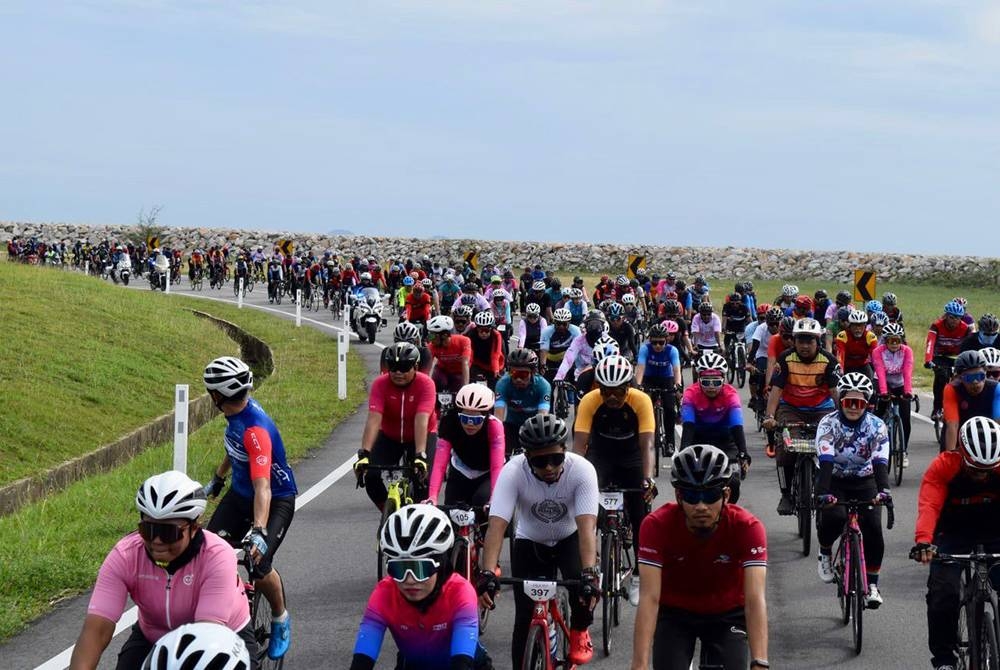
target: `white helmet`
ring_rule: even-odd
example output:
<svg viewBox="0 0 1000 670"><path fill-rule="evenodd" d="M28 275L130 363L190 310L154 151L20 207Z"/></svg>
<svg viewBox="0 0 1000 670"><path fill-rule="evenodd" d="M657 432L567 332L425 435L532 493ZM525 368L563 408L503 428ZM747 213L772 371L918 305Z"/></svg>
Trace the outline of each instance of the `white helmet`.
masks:
<svg viewBox="0 0 1000 670"><path fill-rule="evenodd" d="M245 390L252 388L253 382L253 374L249 367L240 359L230 356L224 356L215 359L206 366L203 376L205 386L208 391L217 391L227 398L232 397Z"/></svg>
<svg viewBox="0 0 1000 670"><path fill-rule="evenodd" d="M858 372L853 372L843 375L840 379L837 384L838 393L842 398L844 394L852 391L862 393L866 400L870 399L874 392L874 387L870 378L865 374Z"/></svg>
<svg viewBox="0 0 1000 670"><path fill-rule="evenodd" d="M544 291L546 288L544 281L539 280L532 283L531 289L535 291Z"/></svg>
<svg viewBox="0 0 1000 670"><path fill-rule="evenodd" d="M992 347L988 347L981 350L980 351L986 361L986 368L1000 368L1000 349Z"/></svg>
<svg viewBox="0 0 1000 670"><path fill-rule="evenodd" d="M851 310L848 316L848 324L867 324L869 319L867 315L864 311L860 310Z"/></svg>
<svg viewBox="0 0 1000 670"><path fill-rule="evenodd" d="M451 333L454 329L454 322L452 318L448 316L441 315L431 318L427 324L427 328L430 333Z"/></svg>
<svg viewBox="0 0 1000 670"><path fill-rule="evenodd" d="M625 357L618 355L605 356L596 366L594 376L598 384L605 387L618 387L628 383L633 378L633 367Z"/></svg>
<svg viewBox="0 0 1000 670"><path fill-rule="evenodd" d="M405 506L391 514L383 526L380 538L381 547L389 559L434 557L448 552L453 547L455 536L450 519L443 511L429 504L415 504Z"/></svg>
<svg viewBox="0 0 1000 670"><path fill-rule="evenodd" d="M541 315L541 308L539 304L533 302L527 304L525 308L525 315Z"/></svg>
<svg viewBox="0 0 1000 670"><path fill-rule="evenodd" d="M620 346L617 340L606 334L598 338L593 347L593 361L595 365L608 356L620 354Z"/></svg>
<svg viewBox="0 0 1000 670"><path fill-rule="evenodd" d="M572 319L572 313L566 308L558 308L553 313L553 318L554 322L570 322Z"/></svg>
<svg viewBox="0 0 1000 670"><path fill-rule="evenodd" d="M798 293L798 287L794 285L783 285L782 290L782 297L797 297Z"/></svg>
<svg viewBox="0 0 1000 670"><path fill-rule="evenodd" d="M793 326L792 332L793 336L804 335L810 335L815 336L817 339L823 336L823 328L816 319L808 318L804 318L796 321Z"/></svg>
<svg viewBox="0 0 1000 670"><path fill-rule="evenodd" d="M960 436L963 452L963 457L966 465L976 469L989 470L1000 464L1000 426L993 420L987 417L976 416L969 419L961 425Z"/></svg>
<svg viewBox="0 0 1000 670"><path fill-rule="evenodd" d="M698 373L702 374L710 370L719 370L721 375L725 375L728 371L728 364L723 356L712 351L707 351L699 357L695 363L695 368Z"/></svg>
<svg viewBox="0 0 1000 670"><path fill-rule="evenodd" d="M636 296L631 293L627 293L622 296L621 300L624 305L636 305Z"/></svg>
<svg viewBox="0 0 1000 670"><path fill-rule="evenodd" d="M406 321L401 321L394 329L393 338L395 342L404 341L416 344L420 342L421 334L419 328L413 323Z"/></svg>
<svg viewBox="0 0 1000 670"><path fill-rule="evenodd" d="M572 299L582 299L584 296L584 292L580 288L570 287L568 296Z"/></svg>
<svg viewBox="0 0 1000 670"><path fill-rule="evenodd" d="M504 300L509 300L510 297L506 290L502 289L495 289L491 294L491 300L496 300L497 298L501 298Z"/></svg>
<svg viewBox="0 0 1000 670"><path fill-rule="evenodd" d="M244 642L237 634L228 627L220 624L207 622L197 622L183 625L162 636L153 646L142 666L142 670L249 670L250 666L249 654Z"/></svg>
<svg viewBox="0 0 1000 670"><path fill-rule="evenodd" d="M367 272L362 272L359 277L361 281L367 280L371 281L372 277L371 273Z"/></svg>
<svg viewBox="0 0 1000 670"><path fill-rule="evenodd" d="M477 327L493 327L495 324L495 318L492 312L488 310L478 312L474 317L474 322Z"/></svg>
<svg viewBox="0 0 1000 670"><path fill-rule="evenodd" d="M465 410L488 411L493 408L495 400L495 395L488 387L482 384L475 383L471 383L462 387L458 392L455 398L455 406L460 409Z"/></svg>
<svg viewBox="0 0 1000 670"><path fill-rule="evenodd" d="M201 485L180 471L172 470L148 478L137 491L135 502L140 513L154 520L182 519L195 520L205 512L207 502L205 493Z"/></svg>

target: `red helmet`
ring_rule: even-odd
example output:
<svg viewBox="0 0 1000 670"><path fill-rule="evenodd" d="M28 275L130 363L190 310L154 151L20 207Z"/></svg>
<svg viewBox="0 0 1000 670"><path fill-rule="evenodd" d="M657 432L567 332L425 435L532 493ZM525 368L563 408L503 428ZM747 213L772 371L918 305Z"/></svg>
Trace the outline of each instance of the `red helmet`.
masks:
<svg viewBox="0 0 1000 670"><path fill-rule="evenodd" d="M796 308L798 308L804 311L811 311L813 306L812 300L809 296L805 295L801 295L796 298L794 303Z"/></svg>

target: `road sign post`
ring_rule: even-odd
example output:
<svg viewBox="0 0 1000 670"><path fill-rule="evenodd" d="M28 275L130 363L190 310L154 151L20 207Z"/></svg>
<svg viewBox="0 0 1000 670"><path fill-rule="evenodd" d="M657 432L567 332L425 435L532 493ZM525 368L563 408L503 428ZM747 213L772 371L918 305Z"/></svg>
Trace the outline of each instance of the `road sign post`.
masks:
<svg viewBox="0 0 1000 670"><path fill-rule="evenodd" d="M302 295L302 290L297 288L296 293L296 326L301 328Z"/></svg>
<svg viewBox="0 0 1000 670"><path fill-rule="evenodd" d="M348 333L342 330L338 335L338 398L344 401L347 397L347 369Z"/></svg>
<svg viewBox="0 0 1000 670"><path fill-rule="evenodd" d="M175 389L175 419L174 424L175 428L174 441L173 469L186 473L187 464L188 430L189 386L185 384L176 384Z"/></svg>
<svg viewBox="0 0 1000 670"><path fill-rule="evenodd" d="M638 269L642 268L645 269L646 265L645 255L630 254L628 257L628 263L626 273L627 278L632 279L636 278Z"/></svg>
<svg viewBox="0 0 1000 670"><path fill-rule="evenodd" d="M854 275L854 300L866 302L875 299L876 291L876 275L874 271L860 270L855 270Z"/></svg>

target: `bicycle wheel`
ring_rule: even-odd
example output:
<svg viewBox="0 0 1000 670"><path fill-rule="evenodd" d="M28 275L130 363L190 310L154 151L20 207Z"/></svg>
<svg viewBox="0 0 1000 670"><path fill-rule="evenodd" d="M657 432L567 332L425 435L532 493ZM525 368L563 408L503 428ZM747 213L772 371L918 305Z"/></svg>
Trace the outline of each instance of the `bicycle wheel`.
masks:
<svg viewBox="0 0 1000 670"><path fill-rule="evenodd" d="M845 568L845 549L842 539L837 548L834 566L835 582L841 613L841 623L846 626L850 621L853 604L850 593L845 586L848 586L845 581L848 577Z"/></svg>
<svg viewBox="0 0 1000 670"><path fill-rule="evenodd" d="M900 487L903 476L904 439L901 425L898 417L894 417L891 423L890 436L890 468L894 475L895 486Z"/></svg>
<svg viewBox="0 0 1000 670"><path fill-rule="evenodd" d="M726 360L728 369L727 372L727 380L729 384L733 384L735 378L736 372L736 368L735 357L731 354L727 353Z"/></svg>
<svg viewBox="0 0 1000 670"><path fill-rule="evenodd" d="M270 630L272 615L270 604L260 590L255 590L251 606L253 631L258 646L257 655L258 667L262 670L282 670L284 658L274 660L268 657L267 652L270 636Z"/></svg>
<svg viewBox="0 0 1000 670"><path fill-rule="evenodd" d="M934 419L933 424L935 433L936 441L940 446L942 437L942 422L938 419Z"/></svg>
<svg viewBox="0 0 1000 670"><path fill-rule="evenodd" d="M615 624L614 619L614 610L615 600L619 594L617 559L618 555L617 536L612 532L606 532L602 534L601 545L601 571L604 581L602 603L602 642L605 656L609 656L611 652Z"/></svg>
<svg viewBox="0 0 1000 670"><path fill-rule="evenodd" d="M548 666L549 649L548 648L548 637L545 628L540 624L536 623L532 623L529 628L524 654L521 666L522 670L546 670Z"/></svg>
<svg viewBox="0 0 1000 670"><path fill-rule="evenodd" d="M986 607L984 603L984 608L979 618L977 640L979 663L977 667L986 670L993 670L1000 667L1000 650L998 646L996 623L992 606Z"/></svg>
<svg viewBox="0 0 1000 670"><path fill-rule="evenodd" d="M863 576L859 541L856 536L850 541L851 582L849 590L853 593L852 608L852 630L855 654L860 654L863 641L863 613L866 594L862 592Z"/></svg>
<svg viewBox="0 0 1000 670"><path fill-rule="evenodd" d="M798 519L798 531L802 541L802 552L804 556L809 556L811 547L812 523L813 467L812 459L800 458L797 468L798 484L798 497L796 501L796 511Z"/></svg>
<svg viewBox="0 0 1000 670"><path fill-rule="evenodd" d="M747 380L746 362L746 352L743 346L737 348L735 356L736 362L736 372L737 384L740 389L744 388Z"/></svg>
<svg viewBox="0 0 1000 670"><path fill-rule="evenodd" d="M666 457L667 440L666 439L666 428L664 422L664 409L663 411L662 401L654 406L655 434L654 433L655 467L655 473L659 474L661 455Z"/></svg>
<svg viewBox="0 0 1000 670"><path fill-rule="evenodd" d="M388 518L397 508L397 501L392 497L388 497L384 505L380 521L376 535L377 559L377 575L379 582L385 576L385 557L381 547L380 538L382 529Z"/></svg>

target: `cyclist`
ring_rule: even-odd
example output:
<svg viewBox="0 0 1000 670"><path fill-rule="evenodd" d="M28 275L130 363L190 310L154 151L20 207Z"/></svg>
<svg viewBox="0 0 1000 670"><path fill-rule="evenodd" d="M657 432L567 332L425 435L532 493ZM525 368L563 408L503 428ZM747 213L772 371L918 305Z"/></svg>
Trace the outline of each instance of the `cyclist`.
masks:
<svg viewBox="0 0 1000 670"><path fill-rule="evenodd" d="M873 312L869 318L869 322L867 327L868 331L874 335L877 343L881 343L885 326L890 323L888 316L883 312Z"/></svg>
<svg viewBox="0 0 1000 670"><path fill-rule="evenodd" d="M465 503L474 506L482 506L488 503L491 493L504 462L504 427L501 421L490 414L496 400L493 392L481 384L468 384L460 389L455 398L455 405L458 411L445 414L439 424L427 502L436 503L442 484L447 481L445 504Z"/></svg>
<svg viewBox="0 0 1000 670"><path fill-rule="evenodd" d="M706 351L720 351L725 352L721 336L722 324L718 316L714 314L711 303L705 301L700 303L697 315L691 319L691 336L694 344L697 348L694 353L699 356Z"/></svg>
<svg viewBox="0 0 1000 670"><path fill-rule="evenodd" d="M778 338L771 337L768 342L768 357L766 370L768 375L773 375L778 357L784 352L793 348L793 331L796 323L792 317L782 316L778 326ZM765 381L769 385L771 379Z"/></svg>
<svg viewBox="0 0 1000 670"><path fill-rule="evenodd" d="M490 517L482 558L483 569L477 579L481 605L492 607L498 586L499 559L506 530L512 518L518 516L510 551L512 576L533 579L554 579L558 570L566 580L580 580L581 585L570 589L570 635L568 661L581 666L592 660L593 650L588 629L593 620L593 608L600 596L600 574L597 565L596 528L599 492L596 472L593 465L580 455L565 452L569 431L565 422L551 414L539 414L527 420L518 433L523 453L513 456L502 470L491 500ZM520 669L534 603L521 590L514 590L515 618L512 639L512 667Z"/></svg>
<svg viewBox="0 0 1000 670"><path fill-rule="evenodd" d="M470 375L483 377L492 390L496 382L504 368L503 339L500 333L495 329L495 319L493 313L487 310L479 312L474 316L475 332L470 335L471 352Z"/></svg>
<svg viewBox="0 0 1000 670"><path fill-rule="evenodd" d="M792 317L796 320L804 318L814 318L812 299L806 295L798 295L795 299L791 307L785 310L785 314Z"/></svg>
<svg viewBox="0 0 1000 670"><path fill-rule="evenodd" d="M380 545L387 558L387 575L378 583L370 596L358 631L350 670L373 670L378 659L386 630L390 632L398 650L395 667L417 670L467 670L492 668L492 662L479 641L479 623L475 588L453 569L449 559L455 537L450 520L444 512L430 505L418 504L404 507L394 512L387 520L380 533Z"/></svg>
<svg viewBox="0 0 1000 670"><path fill-rule="evenodd" d="M636 336L635 330L630 322L625 319L624 306L620 303L613 303L609 306L608 313L608 330L607 334L617 341L622 355L628 357L631 362L635 360L637 353L635 348Z"/></svg>
<svg viewBox="0 0 1000 670"><path fill-rule="evenodd" d="M824 337L823 348L828 350L835 351L835 345L837 338L841 332L845 332L849 326L849 319L854 307L839 307L833 317L828 320L825 330Z"/></svg>
<svg viewBox="0 0 1000 670"><path fill-rule="evenodd" d="M405 320L415 323L425 324L431 319L432 300L431 296L420 282L415 282L412 286L412 291L404 298L405 314Z"/></svg>
<svg viewBox="0 0 1000 670"><path fill-rule="evenodd" d="M640 531L640 603L636 616L631 670L645 670L651 666L659 670L687 670L691 665L696 640L700 640L703 655L700 667L742 670L748 667L748 642L751 670L769 668L766 597L767 541L765 526L749 511L728 503L729 462L724 452L710 445L693 445L674 454L670 474L677 502L669 502L647 516Z"/></svg>
<svg viewBox="0 0 1000 670"><path fill-rule="evenodd" d="M834 356L818 346L824 329L813 319L801 319L795 323L792 332L794 346L780 355L775 364L763 427L771 431L779 424L798 423L816 423L824 415L834 409L837 398L837 383L840 377L840 368ZM794 474L795 457L785 452L780 440L776 446L779 485L781 496L777 510L780 515L794 514L795 507L789 496L790 485Z"/></svg>
<svg viewBox="0 0 1000 670"><path fill-rule="evenodd" d="M955 379L946 385L943 392L943 418L945 426L942 449L953 452L957 447L958 439L958 428L970 418L977 416L1000 419L1000 386L997 381L987 377L986 370L987 360L981 351L972 350L960 353L954 362Z"/></svg>
<svg viewBox="0 0 1000 670"><path fill-rule="evenodd" d="M934 369L933 396L933 409L931 419L940 420L942 412L944 386L950 381L947 371L951 369L955 358L961 351L962 340L970 331L969 326L962 319L965 315L965 307L953 299L944 306L944 315L932 324L927 335L924 357L924 368Z"/></svg>
<svg viewBox="0 0 1000 670"><path fill-rule="evenodd" d="M545 376L550 382L554 381L555 375L564 359L566 352L572 343L581 333L579 327L571 324L571 315L569 310L563 308L555 311L553 315L553 323L542 330L539 344Z"/></svg>
<svg viewBox="0 0 1000 670"><path fill-rule="evenodd" d="M545 319L541 317L541 307L536 303L528 303L522 310L524 317L518 322L518 334L517 336L520 347L532 350L537 354L540 350L540 344L541 336L548 325Z"/></svg>
<svg viewBox="0 0 1000 670"><path fill-rule="evenodd" d="M470 323L474 314L472 307L465 305L458 305L452 308L452 315L454 326L454 332L463 335L468 336L469 331L475 327Z"/></svg>
<svg viewBox="0 0 1000 670"><path fill-rule="evenodd" d="M587 393L598 388L598 385L595 378L595 366L604 358L611 355L620 355L621 351L618 342L608 334L600 336L594 345L591 358L591 364L579 372L576 377L575 383L579 397L581 397Z"/></svg>
<svg viewBox="0 0 1000 670"><path fill-rule="evenodd" d="M527 419L537 414L547 414L551 409L552 386L542 375L538 374L538 358L531 349L522 348L513 350L507 359L508 373L497 382L494 413L497 419L502 422L505 436L505 456L509 457L517 442L518 431Z"/></svg>
<svg viewBox="0 0 1000 670"><path fill-rule="evenodd" d="M905 335L902 325L898 322L890 322L884 329L884 341L872 352L872 360L878 383L879 397L878 410L879 416L885 416L890 401L898 406L904 444L903 467L909 467L907 451L911 428L910 405L913 394L912 387L913 353L910 347L904 343Z"/></svg>
<svg viewBox="0 0 1000 670"><path fill-rule="evenodd" d="M203 486L177 471L169 471L148 478L138 490L135 500L139 513L138 533L131 533L119 541L105 559L100 569L84 622L70 661L70 670L91 670L97 668L101 657L114 635L116 624L123 614L128 596L138 605L139 617L119 654L116 668L120 670L138 670L153 646L174 627L198 621L209 621L224 625L237 632L255 652L257 647L250 622L248 602L237 573L235 556L227 543L215 534L201 528L199 520L207 505ZM175 579L193 587L175 591L175 598L170 602L171 585Z"/></svg>
<svg viewBox="0 0 1000 670"><path fill-rule="evenodd" d="M931 663L936 670L949 670L957 667L955 653L958 637L962 565L932 562L937 553L967 553L982 544L986 552L1000 552L1000 517L995 510L1000 501L1000 425L987 417L974 417L961 425L961 450L941 453L929 465L921 482L914 545L909 556L922 563L931 563L927 583L927 598L928 645L932 656Z"/></svg>
<svg viewBox="0 0 1000 670"><path fill-rule="evenodd" d="M422 344L420 329L410 322L402 321L393 330L393 342L408 342L417 347L420 353L420 362L418 366L418 370L433 377L432 371L435 364L435 358L429 347ZM387 348L380 353L380 374L388 372L387 361Z"/></svg>
<svg viewBox="0 0 1000 670"><path fill-rule="evenodd" d="M658 396L663 409L663 418L665 425L667 455L672 455L675 447L676 395L680 387L681 373L679 350L670 342L679 330L676 322L668 320L650 327L648 339L640 348L635 373L635 382L655 402Z"/></svg>
<svg viewBox="0 0 1000 670"><path fill-rule="evenodd" d="M820 289L815 292L813 300L815 317L825 329L828 319L827 315L829 307L834 303L829 299L827 291L823 289Z"/></svg>
<svg viewBox="0 0 1000 670"><path fill-rule="evenodd" d="M208 622L197 622L182 625L172 630L157 641L142 666L143 670L195 670L203 668L211 668L215 670L246 670L252 667L251 655L244 640L226 626Z"/></svg>
<svg viewBox="0 0 1000 670"><path fill-rule="evenodd" d="M819 546L818 571L822 583L833 583L835 576L832 561L832 545L843 530L847 518L844 508L835 506L838 499L869 500L889 506L892 502L888 480L889 438L885 423L868 410L868 402L875 390L870 378L860 373L846 373L838 382L839 409L821 419L817 429L816 441L819 463L815 492L818 509L817 532ZM884 542L881 523L881 512L878 507L868 506L859 513L859 522L864 540L864 561L869 586L865 606L876 609L884 602L877 585L884 552Z"/></svg>
<svg viewBox="0 0 1000 670"><path fill-rule="evenodd" d="M572 316L571 322L575 325L581 324L588 310L588 307L583 290L579 288L569 288L569 300L562 306L569 310Z"/></svg>
<svg viewBox="0 0 1000 670"><path fill-rule="evenodd" d="M727 303L723 306L721 322L721 329L724 334L723 346L725 351L729 352L734 341L742 336L748 324L752 321L751 317L752 313L743 302L743 295L737 292L729 295Z"/></svg>
<svg viewBox="0 0 1000 670"><path fill-rule="evenodd" d="M789 309L790 311L794 305L794 302L797 297L799 292L798 287L794 285L786 284L781 288L781 293L773 302L773 304L779 307L787 314Z"/></svg>
<svg viewBox="0 0 1000 670"><path fill-rule="evenodd" d="M663 319L668 320L672 320L677 324L679 329L677 335L674 340L675 346L677 346L682 357L692 357L694 348L689 335L690 330L688 322L685 320L682 307L678 301L674 299L668 299L663 304Z"/></svg>
<svg viewBox="0 0 1000 670"><path fill-rule="evenodd" d="M898 300L896 295L891 292L887 292L882 297L882 309L889 319L889 322L903 324L903 316L901 311L897 304Z"/></svg>
<svg viewBox="0 0 1000 670"><path fill-rule="evenodd" d="M854 372L860 372L871 378L872 374L872 368L870 363L871 353L878 344L877 337L870 331L866 330L868 319L865 313L859 310L850 311L848 319L848 328L838 334L835 340L836 352L838 360L842 369L845 373Z"/></svg>
<svg viewBox="0 0 1000 670"><path fill-rule="evenodd" d="M472 346L469 338L459 333L453 332L455 325L453 319L447 316L436 316L431 319L427 326L430 337L429 347L433 360L433 371L431 375L437 391L447 391L455 393L470 381L470 369L472 357Z"/></svg>
<svg viewBox="0 0 1000 670"><path fill-rule="evenodd" d="M980 318L978 322L978 328L976 332L971 332L964 337L960 346L960 351L977 350L981 350L988 347L994 347L997 343L997 335L1000 328L1000 322L994 314L990 313L985 313Z"/></svg>
<svg viewBox="0 0 1000 670"><path fill-rule="evenodd" d="M434 383L428 376L415 370L419 360L419 352L415 346L407 342L398 342L387 347L387 364L389 372L373 380L369 400L369 411L354 471L358 481L358 487L364 486L367 494L380 511L387 498L387 492L381 477L366 477L367 465L371 464L384 465L397 465L404 459L414 467L419 477L427 473L428 433L436 431L434 411L436 397Z"/></svg>
<svg viewBox="0 0 1000 670"><path fill-rule="evenodd" d="M237 547L248 541L252 544L255 584L268 600L273 615L268 655L272 659L279 659L287 652L290 642L290 619L285 606L283 585L279 574L272 566L275 553L286 536L294 514L297 489L293 472L287 462L283 441L276 425L250 393L253 386L253 373L239 358L225 356L213 360L205 368L203 378L205 386L215 405L226 417L225 446L226 454L205 491L212 497L219 496L227 475L232 470L232 483L210 519L207 528Z"/></svg>
<svg viewBox="0 0 1000 670"><path fill-rule="evenodd" d="M440 314L445 315L449 315L460 291L460 288L452 271L444 274L443 280L438 284L437 291L439 296L440 310Z"/></svg>
<svg viewBox="0 0 1000 670"><path fill-rule="evenodd" d="M590 313L584 323L584 332L573 339L565 354L553 380L558 381L565 379L571 370L577 375L592 364L592 357L593 347L599 338L607 333L607 323L602 313L595 310Z"/></svg>
<svg viewBox="0 0 1000 670"><path fill-rule="evenodd" d="M987 378L1000 381L1000 349L990 347L980 350L986 362L986 368Z"/></svg>
<svg viewBox="0 0 1000 670"><path fill-rule="evenodd" d="M551 322L555 308L549 295L546 290L546 285L543 280L537 279L532 282L530 290L527 295L526 302L534 302L540 305L542 316Z"/></svg>
<svg viewBox="0 0 1000 670"><path fill-rule="evenodd" d="M848 291L840 290L836 295L833 304L827 306L825 316L828 323L836 318L840 309L851 305L851 295Z"/></svg>
<svg viewBox="0 0 1000 670"><path fill-rule="evenodd" d="M503 341L505 350L512 331L511 308L509 296L503 288L498 288L492 292L490 297L491 309L498 330L501 334Z"/></svg>
<svg viewBox="0 0 1000 670"><path fill-rule="evenodd" d="M735 503L739 501L741 475L745 476L751 461L746 445L740 396L738 391L723 380L729 366L721 355L707 351L695 363L698 373L698 383L685 389L681 404L681 417L682 425L681 450L693 444L712 444L726 453L731 467L730 479L727 485L730 490L730 502Z"/></svg>
<svg viewBox="0 0 1000 670"><path fill-rule="evenodd" d="M771 338L778 334L783 315L780 309L774 306L762 305L767 311L764 317L765 325L756 329L750 342L747 367L751 374L751 402L766 404L765 389L769 347ZM751 408L755 407L751 403Z"/></svg>

